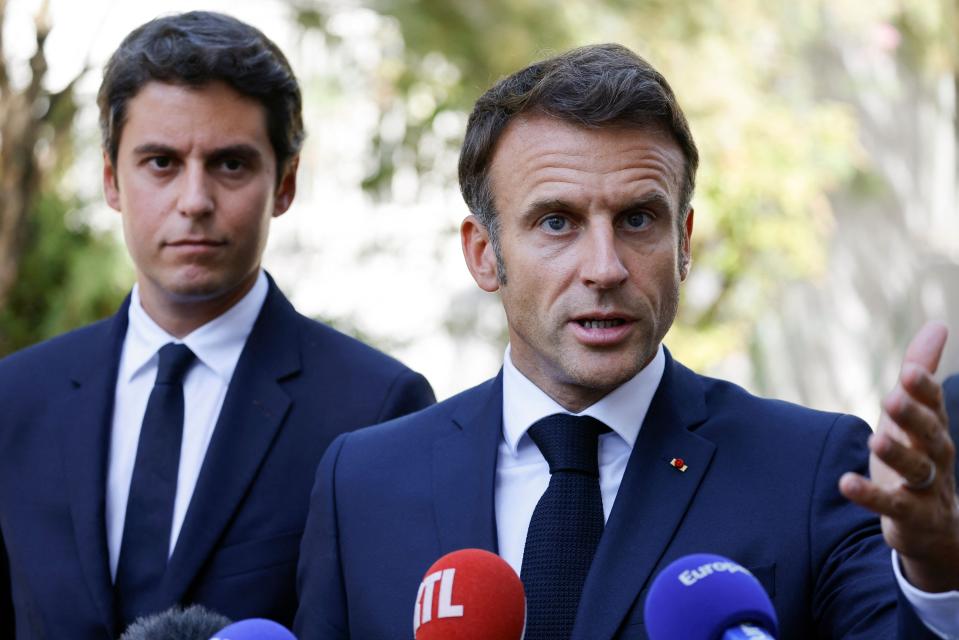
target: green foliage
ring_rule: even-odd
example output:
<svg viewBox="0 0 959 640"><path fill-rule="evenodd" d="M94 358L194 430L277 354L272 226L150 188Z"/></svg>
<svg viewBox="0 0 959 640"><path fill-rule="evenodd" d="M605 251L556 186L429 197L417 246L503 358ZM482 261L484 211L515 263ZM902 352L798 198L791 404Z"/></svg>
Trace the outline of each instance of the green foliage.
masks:
<svg viewBox="0 0 959 640"><path fill-rule="evenodd" d="M116 239L88 228L82 216L84 203L64 184L63 176L75 158L75 122L78 110L74 89L83 72L54 94L45 87L47 64L45 46L50 27L45 4L35 17L36 50L25 68L30 70L26 86L20 89L9 84L9 68L22 62L5 58L0 45L0 132L0 166L11 172L0 175L0 237L0 270L5 275L0 290L0 356L101 318L116 310L131 277ZM4 29L6 3L0 0L0 33Z"/></svg>
<svg viewBox="0 0 959 640"><path fill-rule="evenodd" d="M17 281L10 293L6 305L0 311L0 354L6 354L104 317L114 312L128 289L132 276L123 250L112 236L95 232L84 224L71 224L70 217L76 216L79 203L76 199L65 199L52 190L39 193L28 222L28 231Z"/></svg>
<svg viewBox="0 0 959 640"><path fill-rule="evenodd" d="M293 5L302 26L328 34L327 44L334 49L342 45L328 28L334 18L357 10L372 10L380 17L381 62L372 72L382 124L370 148L374 167L363 184L370 192L388 196L393 177L400 167L414 167L422 185L439 180L455 184L453 167L463 131L449 132L435 124L446 114L455 114L462 123L474 100L495 80L549 54L592 42L619 41L651 60L671 82L689 118L701 152L693 243L694 268L677 324L669 340L679 357L696 366L706 366L746 347L751 327L765 305L774 304L777 290L787 282L821 276L833 217L827 195L856 176L861 164L853 115L844 107L815 95L810 57L828 14L819 3L701 0L680 3L661 0L569 0L560 4L546 0L491 0L483 3L458 0L367 0L357 5L298 2ZM477 315L450 309L458 318ZM459 331L470 332L476 327L457 325Z"/></svg>

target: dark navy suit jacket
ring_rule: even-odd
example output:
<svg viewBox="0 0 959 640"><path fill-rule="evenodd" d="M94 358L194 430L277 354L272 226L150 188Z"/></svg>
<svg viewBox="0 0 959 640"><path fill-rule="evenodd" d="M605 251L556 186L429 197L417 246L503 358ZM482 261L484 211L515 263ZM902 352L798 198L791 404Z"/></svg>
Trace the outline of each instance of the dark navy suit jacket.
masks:
<svg viewBox="0 0 959 640"><path fill-rule="evenodd" d="M316 467L324 451L337 434L408 413L434 402L433 392L423 377L377 351L297 313L271 280L268 296L238 361L162 586L161 610L176 603L199 603L235 619L262 616L290 625L296 608L295 567ZM11 596L17 640L105 640L116 636L104 512L109 440L119 354L127 324L127 302L114 317L22 351L0 361L0 603L0 638L14 638L10 609Z"/></svg>
<svg viewBox="0 0 959 640"><path fill-rule="evenodd" d="M900 599L877 518L844 499L837 490L838 477L847 470L866 470L868 425L853 417L814 411L782 402L759 399L732 384L699 376L668 357L664 376L644 421L584 588L573 636L575 640L646 639L642 612L649 581L670 562L692 552L725 554L750 568L769 592L778 613L782 639L839 638L933 638ZM494 485L498 443L502 432L502 381L499 377L416 414L336 438L320 464L301 552L297 583L301 602L294 629L300 640L345 638L394 640L412 637L412 611L418 585L428 567L443 554L472 546L495 551ZM681 472L670 465L671 458L683 458L689 470Z"/></svg>
<svg viewBox="0 0 959 640"><path fill-rule="evenodd" d="M950 434L954 442L959 446L959 374L954 374L944 381L943 386L946 409L949 419ZM956 476L959 480L959 457L958 455L955 462L956 468Z"/></svg>

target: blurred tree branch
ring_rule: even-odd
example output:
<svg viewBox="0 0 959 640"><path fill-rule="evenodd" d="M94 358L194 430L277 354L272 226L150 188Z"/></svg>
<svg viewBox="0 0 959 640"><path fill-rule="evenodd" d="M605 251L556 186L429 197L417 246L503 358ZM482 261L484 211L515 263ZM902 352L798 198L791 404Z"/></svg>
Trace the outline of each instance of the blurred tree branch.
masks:
<svg viewBox="0 0 959 640"><path fill-rule="evenodd" d="M0 146L0 231L0 308L4 303L16 279L24 242L27 217L40 181L41 170L35 149L42 136L44 120L34 116L43 93L43 80L47 70L44 46L50 28L47 18L48 4L45 0L36 17L36 50L28 63L32 74L24 89L16 90L10 85L6 59L0 59ZM0 0L0 33L2 33L7 0Z"/></svg>
<svg viewBox="0 0 959 640"><path fill-rule="evenodd" d="M90 69L87 65L63 88L53 92L45 86L48 67L45 46L51 27L48 0L44 0L34 18L36 48L26 66L30 73L22 87L13 86L12 60L4 55L0 41L0 355L98 318L113 310L122 295L124 272L115 240L91 230L74 215L84 204L63 185L63 176L74 160L74 125L78 108L75 95L76 82ZM0 0L0 31L2 35L7 6L6 0Z"/></svg>

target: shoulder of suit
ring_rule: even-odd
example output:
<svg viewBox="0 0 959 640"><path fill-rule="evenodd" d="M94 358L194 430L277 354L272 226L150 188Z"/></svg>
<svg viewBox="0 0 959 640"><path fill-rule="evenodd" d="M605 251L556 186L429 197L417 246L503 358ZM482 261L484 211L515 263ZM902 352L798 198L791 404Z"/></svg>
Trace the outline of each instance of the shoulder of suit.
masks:
<svg viewBox="0 0 959 640"><path fill-rule="evenodd" d="M770 427L791 430L802 429L807 430L816 428L829 429L839 420L845 419L851 423L862 423L859 418L836 412L820 410L804 406L794 402L758 396L738 385L729 381L697 375L702 387L708 412L712 419L719 417L726 417L739 420L745 424L765 429Z"/></svg>
<svg viewBox="0 0 959 640"><path fill-rule="evenodd" d="M21 375L26 371L37 368L48 373L50 365L65 364L83 358L88 358L109 348L109 344L114 317L111 317L60 335L22 349L0 359L0 376L12 374Z"/></svg>
<svg viewBox="0 0 959 640"><path fill-rule="evenodd" d="M344 333L324 323L299 314L299 336L302 352L307 364L312 360L322 363L326 366L334 366L339 362L344 368L368 371L381 371L390 378L404 371L409 371L408 367L395 358L360 340Z"/></svg>
<svg viewBox="0 0 959 640"><path fill-rule="evenodd" d="M89 363L96 367L98 359L113 358L114 348L111 319L107 319L55 337L23 349L0 359L0 406L4 407L9 418L10 412L35 410L53 397L71 387L72 374L78 364ZM106 360L102 366L110 366Z"/></svg>
<svg viewBox="0 0 959 640"><path fill-rule="evenodd" d="M432 437L436 428L445 429L451 425L455 416L462 414L467 415L490 396L491 386L496 383L497 378L492 378L476 386L415 412L372 426L364 428L350 434L351 439L358 437L359 441L374 440L412 439L419 435Z"/></svg>

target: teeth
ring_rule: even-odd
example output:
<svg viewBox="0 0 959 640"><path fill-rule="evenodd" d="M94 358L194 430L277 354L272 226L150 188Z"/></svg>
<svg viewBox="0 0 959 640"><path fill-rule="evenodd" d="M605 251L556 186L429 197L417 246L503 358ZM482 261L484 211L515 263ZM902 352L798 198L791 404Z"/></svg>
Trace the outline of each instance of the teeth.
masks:
<svg viewBox="0 0 959 640"><path fill-rule="evenodd" d="M594 329L609 328L620 325L624 322L619 319L615 319L611 320L591 320L581 321L580 324L586 328Z"/></svg>

